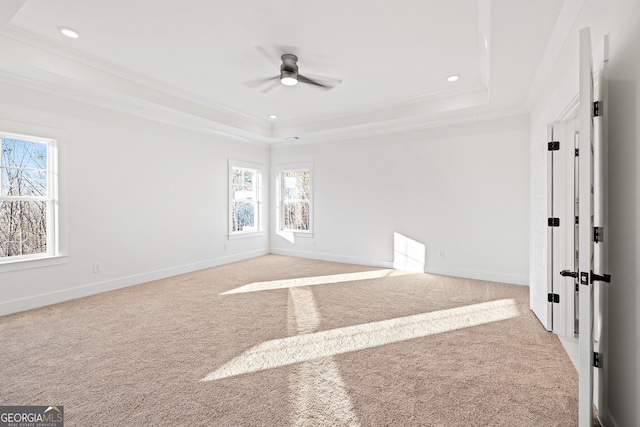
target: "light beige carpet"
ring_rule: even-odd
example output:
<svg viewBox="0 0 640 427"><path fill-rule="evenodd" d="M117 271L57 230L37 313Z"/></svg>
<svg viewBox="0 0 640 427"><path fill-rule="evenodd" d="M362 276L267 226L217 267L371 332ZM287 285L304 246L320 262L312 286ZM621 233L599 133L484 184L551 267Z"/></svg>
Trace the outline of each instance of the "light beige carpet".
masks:
<svg viewBox="0 0 640 427"><path fill-rule="evenodd" d="M270 255L0 318L0 405L64 405L66 426L564 426L577 426L577 373L556 336L544 330L529 309L528 287L418 274L406 274L391 270Z"/></svg>

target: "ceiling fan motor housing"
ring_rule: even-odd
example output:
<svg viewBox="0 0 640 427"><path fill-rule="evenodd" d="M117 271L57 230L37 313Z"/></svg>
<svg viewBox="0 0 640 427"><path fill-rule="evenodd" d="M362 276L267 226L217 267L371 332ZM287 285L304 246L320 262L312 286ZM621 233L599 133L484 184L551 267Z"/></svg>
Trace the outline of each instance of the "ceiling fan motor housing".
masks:
<svg viewBox="0 0 640 427"><path fill-rule="evenodd" d="M281 56L282 62L280 69L281 73L280 77L281 81L288 78L298 80L298 67L297 63L298 57L292 54L284 54Z"/></svg>

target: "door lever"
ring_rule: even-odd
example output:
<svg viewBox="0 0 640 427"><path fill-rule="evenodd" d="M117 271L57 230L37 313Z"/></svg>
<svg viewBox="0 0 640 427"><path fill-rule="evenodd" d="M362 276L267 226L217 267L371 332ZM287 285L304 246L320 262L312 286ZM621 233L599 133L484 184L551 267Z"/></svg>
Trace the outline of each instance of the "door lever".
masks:
<svg viewBox="0 0 640 427"><path fill-rule="evenodd" d="M560 273L561 276L566 277L571 277L576 278L578 277L578 273L573 271L566 270L562 270Z"/></svg>
<svg viewBox="0 0 640 427"><path fill-rule="evenodd" d="M599 281L603 282L610 283L611 277L611 276L612 275L608 274L599 275L592 272L591 273L591 283L593 284L594 281Z"/></svg>

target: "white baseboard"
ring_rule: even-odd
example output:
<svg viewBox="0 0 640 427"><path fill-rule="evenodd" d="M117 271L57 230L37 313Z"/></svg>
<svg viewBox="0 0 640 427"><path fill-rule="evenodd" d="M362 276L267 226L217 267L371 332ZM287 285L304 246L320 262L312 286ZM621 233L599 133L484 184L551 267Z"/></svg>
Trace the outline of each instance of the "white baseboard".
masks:
<svg viewBox="0 0 640 427"><path fill-rule="evenodd" d="M601 417L602 425L606 427L619 427L620 425L616 420L611 413L607 407L606 412L604 419L601 415Z"/></svg>
<svg viewBox="0 0 640 427"><path fill-rule="evenodd" d="M379 260L342 255L303 251L280 249L271 249L272 254L303 258L343 263L385 268L393 268L393 262L386 260Z"/></svg>
<svg viewBox="0 0 640 427"><path fill-rule="evenodd" d="M529 286L529 275L518 275L483 271L466 269L446 268L428 266L424 266L424 272L426 273L488 281ZM281 255L327 261L386 268L394 268L394 261L372 259L341 255L304 251L281 249L272 249L270 253Z"/></svg>
<svg viewBox="0 0 640 427"><path fill-rule="evenodd" d="M105 281L88 284L76 287L5 302L0 302L0 316L19 312L45 306L75 299L113 290L119 289L169 277L252 258L268 254L269 249L264 249L188 264L119 278Z"/></svg>
<svg viewBox="0 0 640 427"><path fill-rule="evenodd" d="M519 275L495 272L490 272L477 270L454 268L448 268L436 267L427 265L425 268L425 273L448 276L495 282L529 286L529 275Z"/></svg>

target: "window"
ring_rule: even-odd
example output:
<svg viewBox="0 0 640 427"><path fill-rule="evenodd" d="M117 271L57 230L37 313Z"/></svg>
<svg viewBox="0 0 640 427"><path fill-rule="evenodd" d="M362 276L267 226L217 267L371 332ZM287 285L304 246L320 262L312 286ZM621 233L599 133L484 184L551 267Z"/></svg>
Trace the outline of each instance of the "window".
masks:
<svg viewBox="0 0 640 427"><path fill-rule="evenodd" d="M280 230L312 233L312 199L311 188L312 168L310 164L305 164L281 168L278 175L279 187L279 224Z"/></svg>
<svg viewBox="0 0 640 427"><path fill-rule="evenodd" d="M55 168L56 162L55 141L47 139L0 132L0 262L36 258L57 255L56 229L57 187Z"/></svg>
<svg viewBox="0 0 640 427"><path fill-rule="evenodd" d="M230 187L230 214L229 235L237 235L262 232L261 214L262 206L262 176L261 165L231 160L229 161Z"/></svg>

